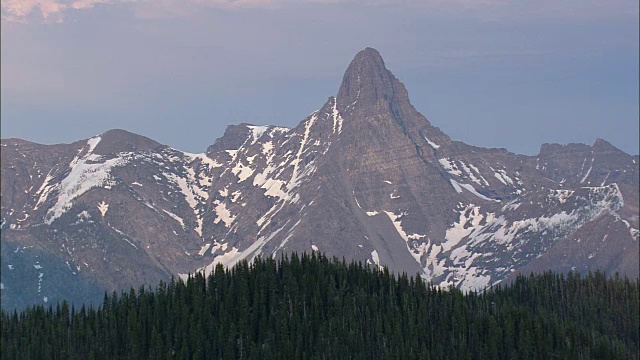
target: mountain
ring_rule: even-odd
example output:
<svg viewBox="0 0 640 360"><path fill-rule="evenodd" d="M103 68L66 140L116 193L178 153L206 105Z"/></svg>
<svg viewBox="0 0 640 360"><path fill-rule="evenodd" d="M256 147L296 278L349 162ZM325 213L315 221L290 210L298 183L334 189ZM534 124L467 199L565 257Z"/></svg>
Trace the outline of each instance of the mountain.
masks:
<svg viewBox="0 0 640 360"><path fill-rule="evenodd" d="M638 278L638 159L599 139L593 144L543 145L538 156L517 155L504 150L475 147L451 139L412 107L405 86L387 69L378 51L368 48L358 53L347 69L338 93L294 128L245 124L232 125L201 155L180 151L124 130L113 130L72 144L42 145L18 139L1 140L2 305L10 308L65 298L75 301L101 301L103 292L147 284L200 270L210 271L218 262L231 267L240 260L298 252L318 251L340 258L353 259L399 272L417 273L436 284L478 290L525 272L546 270L586 272L597 269Z"/></svg>

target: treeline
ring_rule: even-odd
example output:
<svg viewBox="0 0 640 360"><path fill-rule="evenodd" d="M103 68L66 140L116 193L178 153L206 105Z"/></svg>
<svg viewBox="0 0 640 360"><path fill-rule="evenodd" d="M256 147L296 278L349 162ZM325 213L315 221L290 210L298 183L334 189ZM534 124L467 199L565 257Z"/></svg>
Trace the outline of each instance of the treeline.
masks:
<svg viewBox="0 0 640 360"><path fill-rule="evenodd" d="M359 263L345 263L313 253L277 260L269 258L240 263L229 271L220 266L207 278L197 274L186 281L163 282L155 290L143 289L105 296L102 307L74 309L63 303L54 307L34 306L22 312L2 313L2 359L590 359L637 359L639 342L639 303L638 282L597 273L584 277L571 273L565 276L551 273L519 278L509 286L498 286L481 293L435 288L418 277L397 276Z"/></svg>

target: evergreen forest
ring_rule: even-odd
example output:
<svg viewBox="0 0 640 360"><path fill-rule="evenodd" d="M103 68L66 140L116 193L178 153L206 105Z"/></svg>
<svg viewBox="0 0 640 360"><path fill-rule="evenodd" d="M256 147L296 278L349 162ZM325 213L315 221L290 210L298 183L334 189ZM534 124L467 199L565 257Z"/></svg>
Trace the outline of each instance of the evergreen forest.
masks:
<svg viewBox="0 0 640 360"><path fill-rule="evenodd" d="M597 273L587 275L546 273L519 277L508 285L497 285L484 291L464 293L454 288L443 289L431 285L419 277L392 274L387 270L355 262L349 263L314 253L289 256L281 259L257 258L251 263L244 261L229 270L220 265L206 278L201 274L160 284L155 289L145 288L106 295L100 307L73 307L64 302L53 306L34 306L21 311L1 312L2 359L311 359L639 359L639 281Z"/></svg>

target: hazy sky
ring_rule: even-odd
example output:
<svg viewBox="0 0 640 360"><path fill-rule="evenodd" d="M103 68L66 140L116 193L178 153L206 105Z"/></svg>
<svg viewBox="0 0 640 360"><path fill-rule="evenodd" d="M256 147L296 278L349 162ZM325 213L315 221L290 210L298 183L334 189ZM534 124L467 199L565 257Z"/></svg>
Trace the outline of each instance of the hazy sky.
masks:
<svg viewBox="0 0 640 360"><path fill-rule="evenodd" d="M357 51L369 46L379 50L389 69L406 85L413 106L454 139L480 146L503 147L517 153L536 154L543 142L592 142L600 136L628 153L639 153L639 75L638 0L377 0L371 1L343 0L2 0L1 53L1 138L16 137L44 143L72 142L114 128L123 128L185 151L202 152L231 124L244 122L293 126L336 94L346 67Z"/></svg>

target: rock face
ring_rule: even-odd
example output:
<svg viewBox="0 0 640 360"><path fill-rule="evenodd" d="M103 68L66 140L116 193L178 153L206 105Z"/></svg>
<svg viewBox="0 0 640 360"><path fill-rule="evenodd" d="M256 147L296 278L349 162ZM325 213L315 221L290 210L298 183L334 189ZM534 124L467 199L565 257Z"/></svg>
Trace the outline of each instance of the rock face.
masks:
<svg viewBox="0 0 640 360"><path fill-rule="evenodd" d="M387 70L379 53L370 47L357 54L345 73L337 98L332 97L294 128L234 124L202 154L189 154L122 130L115 130L68 145L40 145L17 139L2 140L2 211L2 306L20 307L33 303L67 300L99 302L105 292L156 282L198 270L208 271L218 263L230 266L244 259L314 250L424 277L437 284L477 290L513 277L518 272L550 270L584 272L597 269L638 277L638 160L600 139L595 144L543 145L538 156L517 155L502 149L477 148L451 139L415 110L402 83Z"/></svg>

